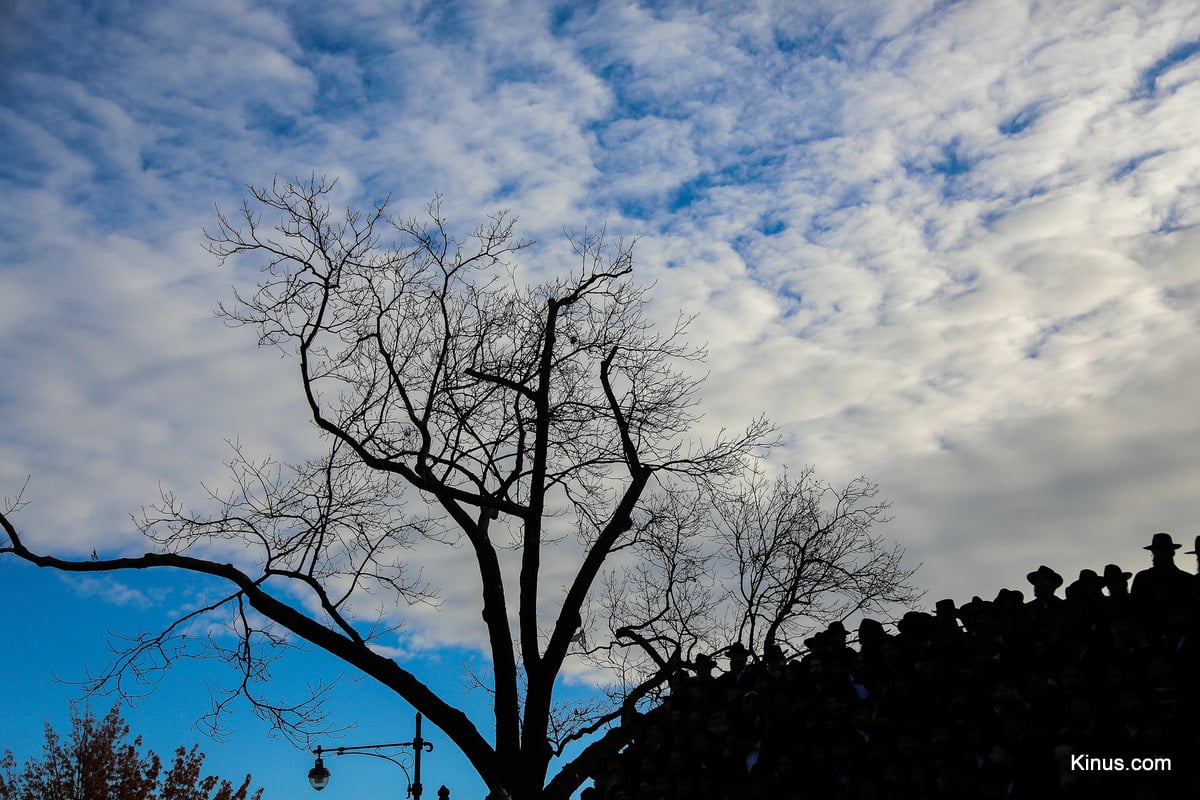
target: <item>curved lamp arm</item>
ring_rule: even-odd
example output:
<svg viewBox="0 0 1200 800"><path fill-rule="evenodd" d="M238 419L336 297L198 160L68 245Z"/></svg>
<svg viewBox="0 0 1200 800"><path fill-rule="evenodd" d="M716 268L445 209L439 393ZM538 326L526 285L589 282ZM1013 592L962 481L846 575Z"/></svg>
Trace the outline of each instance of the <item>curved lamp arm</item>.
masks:
<svg viewBox="0 0 1200 800"><path fill-rule="evenodd" d="M421 756L423 752L433 752L433 744L421 738L422 715L418 712L415 721L415 734L413 740L406 742L385 743L329 748L319 746L312 751L316 758L314 765L308 774L309 783L316 791L322 791L328 784L332 773L324 765L323 755L361 755L380 758L398 766L404 773L408 782L407 795L415 800L420 800L422 791L421 778ZM408 754L401 752L394 755L383 751L396 748L403 752L403 748L412 748L412 765L414 767L415 781L408 771L408 765L399 758ZM448 800L449 792L443 785L438 793L440 800Z"/></svg>

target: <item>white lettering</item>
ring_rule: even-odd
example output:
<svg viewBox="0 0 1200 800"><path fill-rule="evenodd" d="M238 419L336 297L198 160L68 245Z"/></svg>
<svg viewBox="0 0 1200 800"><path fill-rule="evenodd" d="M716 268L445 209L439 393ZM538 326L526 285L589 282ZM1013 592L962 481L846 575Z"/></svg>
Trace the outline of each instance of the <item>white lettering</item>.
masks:
<svg viewBox="0 0 1200 800"><path fill-rule="evenodd" d="M1081 771L1122 771L1126 768L1123 759L1112 757L1103 758L1084 754L1076 754L1071 757L1071 769Z"/></svg>
<svg viewBox="0 0 1200 800"><path fill-rule="evenodd" d="M1172 767L1171 759L1167 757L1155 757L1133 758L1127 764L1125 759L1120 757L1101 757L1084 754L1072 754L1070 761L1070 770L1075 771L1091 771L1120 772L1129 769L1135 771L1171 771Z"/></svg>

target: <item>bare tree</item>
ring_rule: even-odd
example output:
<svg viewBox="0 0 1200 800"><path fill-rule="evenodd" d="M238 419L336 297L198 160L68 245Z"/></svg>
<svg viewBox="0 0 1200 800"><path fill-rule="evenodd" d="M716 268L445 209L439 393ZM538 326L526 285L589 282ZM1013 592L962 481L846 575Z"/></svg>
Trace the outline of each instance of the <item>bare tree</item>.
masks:
<svg viewBox="0 0 1200 800"><path fill-rule="evenodd" d="M281 727L302 731L320 719L319 697L290 702L264 697L263 665L295 636L329 652L406 700L454 741L489 785L516 798L566 798L587 776L592 765L630 740L627 727L612 724L666 684L692 654L651 640L663 627L685 629L717 611L709 581L713 539L702 535L716 505L688 500L728 497L729 484L747 474L774 438L764 418L702 444L692 437L698 381L689 365L705 355L684 341L688 317L659 332L645 316L646 290L632 283L633 245L588 233L571 240L577 262L561 279L535 286L522 285L508 260L530 244L516 236L513 217L499 212L463 239L451 234L436 198L423 221L390 217L385 206L335 216L327 202L333 183L316 179L253 189L236 219L221 214L209 248L221 261L246 255L263 259L258 290L219 311L230 324L255 329L260 343L292 355L312 420L329 442L327 457L293 467L253 461L235 449L232 490L212 490L207 513L192 513L170 493L140 521L155 550L145 555L74 561L36 553L26 546L8 516L0 514L10 544L0 550L39 565L78 572L171 567L223 578L230 593L197 613L219 612L237 635L236 647L212 643L239 671L235 693ZM410 563L424 547L459 546L478 583L482 639L487 641L495 737L489 742L467 715L374 645L402 619L405 604L438 602L437 592ZM612 702L565 710L555 700L555 683L571 653L653 652L666 654L630 666ZM167 665L179 652L182 620L171 629L135 642L100 682ZM605 589L619 581L612 569L633 564L641 586L620 610L632 619L601 636ZM543 587L542 557L568 544L579 557L566 586ZM548 781L552 759L581 739L586 745ZM754 625L765 612L766 590L755 589ZM515 563L515 581L503 566L510 553Z"/></svg>
<svg viewBox="0 0 1200 800"><path fill-rule="evenodd" d="M761 470L748 470L743 478L723 484L659 492L647 506L629 544L637 556L630 564L610 570L598 601L598 623L607 627L608 638L593 636L595 643L585 651L592 661L621 675L624 696L636 692L642 675L678 664L694 665L697 656L714 654L737 642L760 654L774 644L795 654L804 651L803 638L814 629L861 613L888 612L890 608L911 606L923 595L911 582L915 570L903 565L904 549L883 539L874 527L887 522L888 501L878 498L878 486L861 475L840 489L816 477L813 467L805 467L795 478L786 471L771 480Z"/></svg>
<svg viewBox="0 0 1200 800"><path fill-rule="evenodd" d="M573 242L579 263L566 278L532 288L519 285L505 259L527 246L507 214L497 214L462 241L450 235L436 199L426 221L391 219L383 207L335 217L326 201L333 184L314 179L253 190L237 221L221 215L209 248L222 260L247 254L264 258L264 278L255 293L220 311L231 324L255 328L261 344L280 347L297 359L300 384L315 423L331 442L329 458L288 471L235 458L235 490L214 495L217 511L194 516L170 495L143 520L156 551L139 557L69 561L31 552L6 516L7 552L41 565L77 572L170 566L225 578L232 592L206 610L224 609L241 642L229 655L246 678L238 689L279 724L304 724L314 709L266 701L253 690L263 651L282 645L284 629L330 652L397 692L451 738L489 784L519 798L542 795L552 753L547 743L555 682L581 625L581 610L610 554L621 546L659 475L715 482L739 473L771 433L765 420L701 447L688 439L697 382L678 367L704 355L682 341L687 319L660 335L644 316L645 292L630 282L632 247L587 234ZM414 536L465 544L475 565L493 671L495 742L488 742L464 713L436 695L419 677L370 647L388 625L356 617L353 604L384 587L401 602L427 602L432 596L398 559ZM578 570L556 607L538 594L543 549L566 530L583 546ZM169 632L137 642L113 676L136 664L169 663L176 638ZM506 584L499 551L512 545L521 553L516 586ZM584 776L569 765L545 794L563 798ZM255 555L228 560L210 554L224 540L250 545ZM403 483L437 512L405 517ZM276 215L277 224L263 225L262 213ZM592 747L611 749L613 738Z"/></svg>
<svg viewBox="0 0 1200 800"><path fill-rule="evenodd" d="M922 595L910 582L915 570L903 565L903 548L886 542L873 528L889 519L885 516L890 504L878 497L878 486L861 475L840 489L817 478L812 467L805 467L796 478L784 473L772 481L757 473L734 491L716 497L712 525L732 579L722 583L724 606L734 614L728 629L736 630L738 639L758 653L773 644L800 651L799 638L816 626L843 620L857 613L885 611L888 607L911 605Z"/></svg>

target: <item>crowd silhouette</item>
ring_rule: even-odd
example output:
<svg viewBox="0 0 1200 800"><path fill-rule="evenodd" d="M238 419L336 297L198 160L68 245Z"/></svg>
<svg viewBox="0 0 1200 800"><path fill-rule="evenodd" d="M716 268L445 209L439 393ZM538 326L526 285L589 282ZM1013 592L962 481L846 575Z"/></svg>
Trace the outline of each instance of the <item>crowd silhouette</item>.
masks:
<svg viewBox="0 0 1200 800"><path fill-rule="evenodd" d="M960 606L948 599L937 603L933 612L907 612L891 630L876 620L862 619L854 637L837 621L805 642L808 651L789 660L777 646L755 657L737 642L723 651L730 667L721 673L714 659L703 657L673 685L665 701L636 721L632 743L600 770L582 800L797 800L847 798L1143 798L1200 796L1200 735L1197 731L1200 579L1173 563L1179 546L1167 533L1157 533L1148 546L1153 565L1134 576L1114 564L1083 572L1059 594L1065 579L1046 565L1027 574L1031 595L1005 588L990 602L975 597ZM1192 553L1200 560L1200 535Z"/></svg>

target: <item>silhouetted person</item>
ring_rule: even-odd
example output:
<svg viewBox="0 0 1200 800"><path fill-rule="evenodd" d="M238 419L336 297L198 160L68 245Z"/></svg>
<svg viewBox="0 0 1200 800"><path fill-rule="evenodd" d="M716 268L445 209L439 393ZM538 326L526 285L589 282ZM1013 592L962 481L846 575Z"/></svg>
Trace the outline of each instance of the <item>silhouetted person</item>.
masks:
<svg viewBox="0 0 1200 800"><path fill-rule="evenodd" d="M748 674L749 650L740 642L735 642L727 648L726 654L729 660L729 671L716 679L716 684L722 692L731 686L735 687L741 684Z"/></svg>
<svg viewBox="0 0 1200 800"><path fill-rule="evenodd" d="M824 632L825 643L829 657L839 660L844 660L849 652L847 645L848 632L843 623L835 620L829 624Z"/></svg>
<svg viewBox="0 0 1200 800"><path fill-rule="evenodd" d="M1179 568L1174 562L1175 552L1182 546L1174 543L1170 535L1161 531L1152 537L1152 543L1144 548L1152 554L1152 566L1136 574L1131 591L1133 603L1150 627L1159 627L1171 609L1188 604L1192 595L1194 580L1192 575Z"/></svg>
<svg viewBox="0 0 1200 800"><path fill-rule="evenodd" d="M938 601L935 605L935 616L941 626L958 628L958 610L953 599L947 598Z"/></svg>
<svg viewBox="0 0 1200 800"><path fill-rule="evenodd" d="M1186 554L1191 554L1196 556L1197 564L1197 573L1200 574L1200 535L1195 536L1194 549L1190 551L1185 551Z"/></svg>
<svg viewBox="0 0 1200 800"><path fill-rule="evenodd" d="M1103 579L1092 569L1082 569L1077 580L1068 585L1065 591L1067 600L1087 605L1098 602L1102 596L1101 591L1105 584Z"/></svg>
<svg viewBox="0 0 1200 800"><path fill-rule="evenodd" d="M1103 586L1107 593L1102 602L1098 616L1111 633L1126 630L1126 626L1134 626L1133 604L1129 589L1129 583L1132 573L1122 570L1119 565L1109 563L1104 568L1102 578Z"/></svg>
<svg viewBox="0 0 1200 800"><path fill-rule="evenodd" d="M890 639L882 623L870 618L863 618L860 622L857 630L857 634L860 651L869 667L873 667L881 662L884 642Z"/></svg>
<svg viewBox="0 0 1200 800"><path fill-rule="evenodd" d="M1105 636L1107 625L1102 624L1103 610L1108 599L1103 594L1104 580L1095 570L1085 568L1080 571L1078 579L1069 584L1065 589L1067 617L1060 632L1064 636L1075 639L1072 646L1084 646L1084 641L1099 631L1101 636Z"/></svg>
<svg viewBox="0 0 1200 800"><path fill-rule="evenodd" d="M706 683L713 679L713 673L717 667L715 660L707 654L701 653L695 659L693 669L696 679L702 683Z"/></svg>
<svg viewBox="0 0 1200 800"><path fill-rule="evenodd" d="M1107 564L1104 569L1102 578L1109 597L1115 598L1120 597L1125 599L1129 594L1128 580L1132 577L1132 573L1124 571L1116 564Z"/></svg>
<svg viewBox="0 0 1200 800"><path fill-rule="evenodd" d="M1056 596L1055 592L1063 583L1064 579L1057 572L1045 565L1041 565L1036 571L1027 574L1027 581L1033 586L1034 598L1024 605L1030 622L1035 628L1045 629L1053 625L1061 614L1063 599Z"/></svg>
<svg viewBox="0 0 1200 800"><path fill-rule="evenodd" d="M938 601L935 606L935 619L934 634L937 645L947 651L947 656L952 651L958 648L963 640L963 630L959 627L958 610L952 598Z"/></svg>

